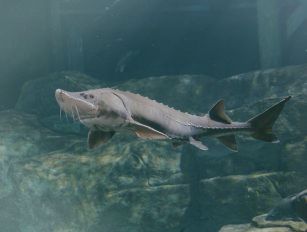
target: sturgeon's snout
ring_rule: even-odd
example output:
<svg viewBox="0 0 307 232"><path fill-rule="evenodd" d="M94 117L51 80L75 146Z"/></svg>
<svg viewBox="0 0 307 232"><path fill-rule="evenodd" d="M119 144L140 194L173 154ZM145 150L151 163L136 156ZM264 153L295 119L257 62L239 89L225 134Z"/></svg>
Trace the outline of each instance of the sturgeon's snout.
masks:
<svg viewBox="0 0 307 232"><path fill-rule="evenodd" d="M64 91L60 89L56 89L55 94L56 100L59 102L63 102L64 98L63 100L63 95Z"/></svg>
<svg viewBox="0 0 307 232"><path fill-rule="evenodd" d="M55 97L58 104L62 110L66 111L70 109L73 102L68 92L65 91L61 89L56 89L55 93Z"/></svg>
<svg viewBox="0 0 307 232"><path fill-rule="evenodd" d="M97 107L92 101L91 103L91 99L84 99L82 92L70 92L60 89L56 89L55 93L55 97L60 109L75 119L94 118L97 114Z"/></svg>
<svg viewBox="0 0 307 232"><path fill-rule="evenodd" d="M72 100L72 97L69 92L67 92L61 89L56 89L55 93L55 97L57 101L59 104L64 103L68 103L71 98Z"/></svg>

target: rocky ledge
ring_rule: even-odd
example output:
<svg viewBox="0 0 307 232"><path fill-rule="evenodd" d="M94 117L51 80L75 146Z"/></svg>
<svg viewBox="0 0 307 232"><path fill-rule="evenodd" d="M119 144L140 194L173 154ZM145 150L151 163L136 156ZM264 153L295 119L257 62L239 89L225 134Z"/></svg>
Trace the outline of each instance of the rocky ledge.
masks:
<svg viewBox="0 0 307 232"><path fill-rule="evenodd" d="M210 150L206 153L187 146L174 149L169 143L139 140L129 136L117 135L108 144L94 151L86 150L86 129L74 122L60 121L58 110L54 97L54 89L78 90L106 86L87 76L73 72L57 73L44 78L28 82L24 87L15 109L0 112L0 224L3 231L57 231L76 231L153 232L157 231L174 232L218 231L223 225L249 223L253 217L266 213L285 197L302 190L306 188L307 164L306 154L307 138L307 127L303 126L307 116L307 65L243 74L218 81L206 76L192 75L153 77L140 80L133 80L120 84L116 88L137 92L184 111L200 114L207 112L211 105L220 98L225 99L228 114L235 120L246 120L287 95L293 96L275 125L275 129L282 142L278 144L268 144L243 137L238 138L240 152L232 153L212 139L205 140ZM228 227L223 227L223 231L239 231ZM237 227L246 227L251 225L241 225Z"/></svg>
<svg viewBox="0 0 307 232"><path fill-rule="evenodd" d="M283 221L279 223L269 224L263 227L256 227L250 224L235 225L231 225L225 226L218 232L306 232L306 223L298 222L287 221Z"/></svg>

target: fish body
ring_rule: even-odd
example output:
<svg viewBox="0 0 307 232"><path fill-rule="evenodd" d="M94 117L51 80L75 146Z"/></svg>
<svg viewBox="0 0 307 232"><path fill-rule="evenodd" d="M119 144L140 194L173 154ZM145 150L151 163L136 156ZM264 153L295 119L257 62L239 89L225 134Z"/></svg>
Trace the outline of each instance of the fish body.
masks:
<svg viewBox="0 0 307 232"><path fill-rule="evenodd" d="M251 119L246 122L234 122L224 113L224 100L218 101L206 115L202 116L195 115L179 111L156 101L140 95L125 91L109 88L103 88L78 92L70 92L58 89L55 93L56 100L63 111L79 121L89 128L88 144L90 148L96 147L108 141L117 132L131 132L144 139L165 140L171 141L175 146L187 143L191 144L202 150L207 150L207 147L200 141L202 137L208 136L217 138L230 149L236 151L237 147L235 138L235 134L240 133L249 134L258 139L270 142L278 142L277 138L272 132L272 127L279 114L290 97L287 97L264 112Z"/></svg>

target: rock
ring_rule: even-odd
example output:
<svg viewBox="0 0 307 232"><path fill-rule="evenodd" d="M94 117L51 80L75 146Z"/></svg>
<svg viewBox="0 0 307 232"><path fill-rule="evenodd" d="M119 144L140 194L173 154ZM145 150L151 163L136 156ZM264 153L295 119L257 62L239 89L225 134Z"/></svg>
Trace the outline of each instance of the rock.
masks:
<svg viewBox="0 0 307 232"><path fill-rule="evenodd" d="M24 113L21 113L14 110L8 110L4 111L0 111L0 138L1 136L0 145L0 153L3 158L11 158L9 159L17 158L21 160L24 159L41 155L44 155L48 152L59 149L66 149L70 148L72 141L70 141L71 136L65 136L65 140L63 136L55 133L41 126L36 116Z"/></svg>
<svg viewBox="0 0 307 232"><path fill-rule="evenodd" d="M201 213L200 219L202 226L210 231L217 231L222 225L234 223L243 223L248 221L256 215L260 214L271 208L282 199L277 187L281 182L290 182L296 174L286 173L267 173L263 174L238 175L223 177L218 177L202 180L198 188L198 197L197 202L199 202L198 208ZM302 177L302 183L304 180Z"/></svg>
<svg viewBox="0 0 307 232"><path fill-rule="evenodd" d="M284 199L275 207L269 212L266 219L272 221L283 220L287 219L290 220L290 219L295 221L302 220L306 222L307 224L307 190L305 190L300 193L293 196L288 197Z"/></svg>
<svg viewBox="0 0 307 232"><path fill-rule="evenodd" d="M180 183L164 184L153 186L148 185L149 177L142 175L141 166L134 158L127 160L125 166L120 158L116 161L107 153L103 156L90 156L83 154L56 153L49 156L21 165L14 166L13 173L17 173L12 178L14 183L18 183L16 191L21 216L19 220L20 227L25 224L31 226L33 231L45 231L57 224L58 229L73 228L79 231L96 231L103 228L107 231L157 231L163 227L169 231L178 229L189 202L188 186ZM141 176L131 176L132 172L138 172ZM67 222L77 226L71 227ZM115 183L111 181L118 177ZM120 165L122 171L118 170Z"/></svg>
<svg viewBox="0 0 307 232"><path fill-rule="evenodd" d="M36 116L18 112L12 110L0 111L0 163L1 168L0 183L2 183L3 188L0 189L0 196L5 197L12 188L11 183L8 178L10 168L18 162L23 162L28 159L45 155L49 152L58 149L67 149L72 147L75 141L64 139L60 134L56 134L41 126L38 121Z"/></svg>
<svg viewBox="0 0 307 232"><path fill-rule="evenodd" d="M307 230L307 224L301 221L293 221L289 220L281 221L270 221L266 220L267 216L266 214L262 215L261 215L254 218L252 223L251 224L231 225L224 226L218 231L221 232L306 232Z"/></svg>
<svg viewBox="0 0 307 232"><path fill-rule="evenodd" d="M271 228L282 227L289 228L293 231L298 232L306 232L307 230L307 224L303 221L294 221L290 219L284 220L283 221L275 220L272 221L267 219L268 217L269 216L265 214L253 218L253 223L254 227L263 228Z"/></svg>
<svg viewBox="0 0 307 232"><path fill-rule="evenodd" d="M271 231L273 232L278 231L301 232L307 232L307 224L304 217L307 209L306 204L306 190L293 196L288 197L284 199L267 214L260 215L253 218L251 224L231 225L223 226L220 230L220 232L264 232Z"/></svg>
<svg viewBox="0 0 307 232"><path fill-rule="evenodd" d="M221 232L294 232L290 228L284 227L262 228L256 228L252 226L249 224L244 224L240 225L230 225L224 226L218 231Z"/></svg>
<svg viewBox="0 0 307 232"><path fill-rule="evenodd" d="M102 228L107 231L158 231L161 227L171 231L180 229L181 221L190 200L188 186L185 182L180 171L180 154L167 143L149 143L120 136L115 136L113 143L109 143L103 148L93 151L86 150L86 141L78 136L59 135L41 126L36 116L17 112L12 110L0 112L0 133L1 139L0 144L1 168L0 213L1 228L5 231L96 231ZM168 156L164 157L167 151Z"/></svg>

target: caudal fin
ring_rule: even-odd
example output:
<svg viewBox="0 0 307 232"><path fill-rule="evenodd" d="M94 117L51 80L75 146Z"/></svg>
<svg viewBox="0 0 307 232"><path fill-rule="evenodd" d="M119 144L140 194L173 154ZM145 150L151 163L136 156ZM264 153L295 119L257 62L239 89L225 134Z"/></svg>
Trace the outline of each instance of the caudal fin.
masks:
<svg viewBox="0 0 307 232"><path fill-rule="evenodd" d="M262 113L256 116L249 120L248 121L254 131L255 132L251 135L256 139L261 140L263 141L275 143L279 142L279 141L276 135L272 132L272 128L274 123L278 117L282 110L285 104L291 97L292 96L288 96Z"/></svg>

